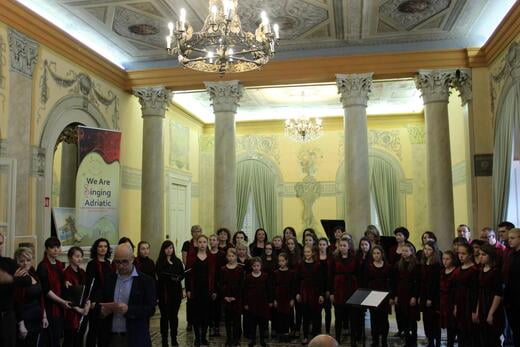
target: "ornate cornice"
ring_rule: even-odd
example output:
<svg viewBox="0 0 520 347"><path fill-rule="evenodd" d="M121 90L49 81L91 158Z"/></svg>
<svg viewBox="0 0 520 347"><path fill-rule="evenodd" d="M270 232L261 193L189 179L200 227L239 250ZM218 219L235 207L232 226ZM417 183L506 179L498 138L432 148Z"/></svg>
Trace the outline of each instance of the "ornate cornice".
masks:
<svg viewBox="0 0 520 347"><path fill-rule="evenodd" d="M240 100L243 95L243 88L241 84L237 79L232 81L212 82L204 82L207 91L210 96L214 112L229 112L236 113L237 109Z"/></svg>
<svg viewBox="0 0 520 347"><path fill-rule="evenodd" d="M336 76L336 82L338 89L338 94L341 94L340 100L342 103L344 108L352 106L367 106L368 99L368 95L371 91L373 73L369 73L365 74L352 74L348 75L338 74Z"/></svg>
<svg viewBox="0 0 520 347"><path fill-rule="evenodd" d="M37 42L33 41L23 34L13 29L8 28L8 34L10 57L10 67L11 71L18 72L31 79L38 59L39 44Z"/></svg>
<svg viewBox="0 0 520 347"><path fill-rule="evenodd" d="M145 87L143 88L133 88L133 94L138 97L141 105L142 114L143 118L149 116L157 116L164 117L167 105L170 100L170 92L166 88L162 87Z"/></svg>
<svg viewBox="0 0 520 347"><path fill-rule="evenodd" d="M502 64L504 65L498 74L493 76L493 80L495 83L499 83L507 77L511 77L512 79L516 79L520 78L520 42L513 42L510 46L507 52L504 56Z"/></svg>

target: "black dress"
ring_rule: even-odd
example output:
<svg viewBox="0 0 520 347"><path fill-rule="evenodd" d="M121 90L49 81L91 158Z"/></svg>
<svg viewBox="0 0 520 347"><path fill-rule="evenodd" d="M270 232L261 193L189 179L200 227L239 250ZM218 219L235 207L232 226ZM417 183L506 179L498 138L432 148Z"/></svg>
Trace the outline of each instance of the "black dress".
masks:
<svg viewBox="0 0 520 347"><path fill-rule="evenodd" d="M24 340L19 338L18 337L17 346L24 346L31 347L36 346L42 327L43 310L42 303L42 288L41 283L37 282L27 287L18 289L16 294L17 298L17 318L18 322L23 321L28 333Z"/></svg>
<svg viewBox="0 0 520 347"><path fill-rule="evenodd" d="M192 274L194 277L194 285L191 289L192 291L193 314L190 320L195 324L208 324L209 320L209 310L208 308L211 301L211 294L209 288L209 278L208 280L209 263L208 258L200 260L197 256L192 270Z"/></svg>

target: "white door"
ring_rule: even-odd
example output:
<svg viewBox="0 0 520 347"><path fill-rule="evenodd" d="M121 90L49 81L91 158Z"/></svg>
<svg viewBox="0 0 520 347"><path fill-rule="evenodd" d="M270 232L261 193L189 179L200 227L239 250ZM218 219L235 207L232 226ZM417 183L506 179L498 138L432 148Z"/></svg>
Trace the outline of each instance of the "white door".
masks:
<svg viewBox="0 0 520 347"><path fill-rule="evenodd" d="M187 218L189 206L188 205L188 191L187 186L174 183L170 184L169 199L169 227L166 236L169 239L174 243L177 255L180 257L183 242L190 239L191 237L189 226L189 222Z"/></svg>

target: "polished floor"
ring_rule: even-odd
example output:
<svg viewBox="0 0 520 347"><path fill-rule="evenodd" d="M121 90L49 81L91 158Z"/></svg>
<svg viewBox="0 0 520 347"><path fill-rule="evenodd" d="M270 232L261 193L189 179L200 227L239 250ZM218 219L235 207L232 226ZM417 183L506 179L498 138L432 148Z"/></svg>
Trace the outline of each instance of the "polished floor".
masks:
<svg viewBox="0 0 520 347"><path fill-rule="evenodd" d="M180 320L178 334L178 341L181 347L193 346L193 334L186 331L185 308L185 302L183 302L179 315ZM152 318L151 324L152 338L154 347L161 347L161 338L159 330L159 314L158 314ZM300 340L295 340L291 343L280 343L276 341L268 341L268 345L272 347L293 346L302 346ZM220 337L209 337L210 347L224 347L225 336ZM418 346L425 346L426 342L421 322L419 322L418 335ZM389 346L396 347L404 346L403 340L399 338L395 338L389 337ZM370 332L369 328L370 324L368 316L366 314L366 334L367 336L366 345L370 347ZM396 329L395 318L391 315L390 322L390 337L397 331ZM241 346L247 346L247 341L243 339ZM220 327L221 335L224 331L224 327ZM347 343L343 344L340 346L351 346ZM348 341L348 337L344 339Z"/></svg>

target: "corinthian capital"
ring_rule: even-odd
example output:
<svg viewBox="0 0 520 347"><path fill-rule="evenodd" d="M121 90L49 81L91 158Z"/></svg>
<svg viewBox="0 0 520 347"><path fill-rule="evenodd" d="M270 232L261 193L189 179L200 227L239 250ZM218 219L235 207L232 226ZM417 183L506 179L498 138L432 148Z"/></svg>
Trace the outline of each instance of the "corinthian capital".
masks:
<svg viewBox="0 0 520 347"><path fill-rule="evenodd" d="M472 75L470 69L459 69L455 71L455 75L453 81L453 87L458 90L463 106L467 104L472 98Z"/></svg>
<svg viewBox="0 0 520 347"><path fill-rule="evenodd" d="M243 87L237 79L232 81L212 82L204 82L206 89L210 96L214 112L231 112L236 113L239 101L243 95Z"/></svg>
<svg viewBox="0 0 520 347"><path fill-rule="evenodd" d="M436 102L448 102L450 93L450 89L454 76L454 70L420 70L415 79L416 88L421 91L424 103L425 104Z"/></svg>
<svg viewBox="0 0 520 347"><path fill-rule="evenodd" d="M160 116L164 118L167 104L170 98L170 92L166 88L162 87L144 87L142 88L133 88L133 94L138 97L141 105L142 115L143 117L150 116Z"/></svg>
<svg viewBox="0 0 520 347"><path fill-rule="evenodd" d="M336 81L338 89L338 94L341 94L340 100L342 103L344 108L351 106L367 106L368 99L368 95L371 91L373 73L369 73L365 74L351 74L347 75L341 74L336 74Z"/></svg>

